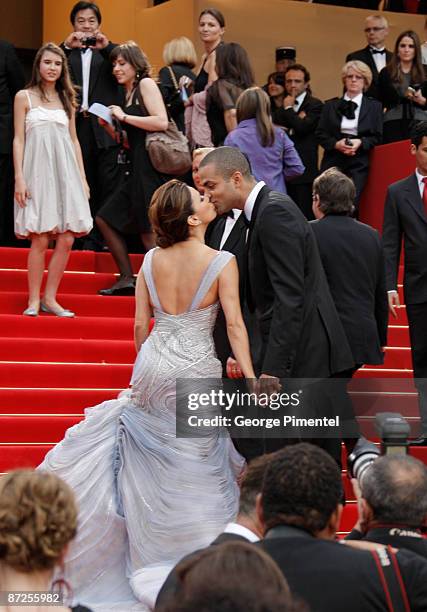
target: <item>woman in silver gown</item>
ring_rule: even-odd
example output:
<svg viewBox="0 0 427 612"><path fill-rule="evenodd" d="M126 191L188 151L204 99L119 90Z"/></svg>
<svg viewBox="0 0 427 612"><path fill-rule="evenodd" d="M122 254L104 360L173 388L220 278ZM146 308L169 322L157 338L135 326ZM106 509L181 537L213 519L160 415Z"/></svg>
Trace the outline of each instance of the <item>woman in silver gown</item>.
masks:
<svg viewBox="0 0 427 612"><path fill-rule="evenodd" d="M40 469L55 472L74 489L80 509L78 533L65 560L64 573L78 599L96 610L148 610L170 569L183 556L210 543L236 515L238 500L237 478L244 467L244 460L236 451L228 435L219 429L211 429L207 437L182 439L176 437L176 379L221 378L221 364L215 354L212 333L220 302L225 314L231 346L246 378L254 378L247 335L240 311L237 266L233 254L213 250L204 244L204 231L216 214L213 205L183 183L173 180L160 187L154 195L150 209L150 218L159 246L148 252L138 276L136 294L135 338L137 354L130 386L118 398L86 410L84 420L68 430L63 441L48 453ZM150 319L154 315L156 325L149 336ZM206 407L204 417L211 412Z"/></svg>

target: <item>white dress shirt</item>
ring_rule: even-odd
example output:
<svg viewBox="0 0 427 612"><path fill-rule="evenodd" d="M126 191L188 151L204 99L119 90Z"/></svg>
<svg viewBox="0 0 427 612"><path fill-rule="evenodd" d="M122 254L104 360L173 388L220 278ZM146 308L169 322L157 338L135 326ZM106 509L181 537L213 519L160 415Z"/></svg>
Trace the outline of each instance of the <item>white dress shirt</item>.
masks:
<svg viewBox="0 0 427 612"><path fill-rule="evenodd" d="M344 96L344 100L351 100L357 104L357 108L355 110L355 119L349 119L343 115L341 122L341 133L353 136L357 136L358 132L358 124L361 105L362 104L363 92L354 98L350 98L347 93Z"/></svg>
<svg viewBox="0 0 427 612"><path fill-rule="evenodd" d="M420 193L421 199L423 199L423 195L424 189L425 183L424 185L423 179L427 177L423 175L419 172L418 168L416 168L415 172L417 179Z"/></svg>
<svg viewBox="0 0 427 612"><path fill-rule="evenodd" d="M242 210L238 209L232 209L233 213L233 217L229 216L227 217L223 233L220 244L220 249L221 251L232 230L237 220L242 212Z"/></svg>
<svg viewBox="0 0 427 612"><path fill-rule="evenodd" d="M304 100L307 94L307 92L305 91L295 98L295 103L293 107L294 111L297 112L298 112L300 107Z"/></svg>
<svg viewBox="0 0 427 612"><path fill-rule="evenodd" d="M384 53L375 53L371 52L376 48L370 47L371 54L374 62L376 66L378 73L386 66L386 57L385 48L383 48L377 50L384 51Z"/></svg>
<svg viewBox="0 0 427 612"><path fill-rule="evenodd" d="M82 69L82 99L81 110L87 110L89 107L89 99L88 101L89 93L89 89L90 73L92 54L92 49L88 48L86 51L81 53Z"/></svg>
<svg viewBox="0 0 427 612"><path fill-rule="evenodd" d="M237 523L231 522L226 525L223 533L229 533L239 535L246 539L250 542L254 543L259 541L260 539L256 534L249 529Z"/></svg>
<svg viewBox="0 0 427 612"><path fill-rule="evenodd" d="M259 181L254 187L249 194L244 206L244 213L248 221L251 221L253 209L255 204L256 199L259 193L263 186L265 186L265 181Z"/></svg>

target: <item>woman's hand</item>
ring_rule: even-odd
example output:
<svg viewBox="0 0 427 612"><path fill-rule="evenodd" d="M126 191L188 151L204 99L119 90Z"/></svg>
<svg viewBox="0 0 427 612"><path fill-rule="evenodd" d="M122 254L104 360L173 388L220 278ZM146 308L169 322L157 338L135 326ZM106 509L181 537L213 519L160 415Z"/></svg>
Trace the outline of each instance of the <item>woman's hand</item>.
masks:
<svg viewBox="0 0 427 612"><path fill-rule="evenodd" d="M412 98L415 103L421 106L425 106L427 101L425 97L422 94L421 90L417 90L413 96Z"/></svg>
<svg viewBox="0 0 427 612"><path fill-rule="evenodd" d="M347 156L353 156L355 153L357 149L355 151L353 144L351 145L346 144L346 139L343 138L335 143L335 149ZM351 141L354 143L357 139Z"/></svg>
<svg viewBox="0 0 427 612"><path fill-rule="evenodd" d="M113 117L122 122L126 115L119 105L110 105L109 108L111 112Z"/></svg>
<svg viewBox="0 0 427 612"><path fill-rule="evenodd" d="M185 87L188 90L192 90L194 85L194 83L192 79L185 75L184 75L180 77L178 84L179 88Z"/></svg>
<svg viewBox="0 0 427 612"><path fill-rule="evenodd" d="M87 182L86 178L82 179L83 184L83 188L87 199L89 200L90 198L90 188Z"/></svg>
<svg viewBox="0 0 427 612"><path fill-rule="evenodd" d="M23 208L27 205L26 199L31 199L31 195L25 183L24 179L15 179L15 190L14 195L15 199L20 207Z"/></svg>

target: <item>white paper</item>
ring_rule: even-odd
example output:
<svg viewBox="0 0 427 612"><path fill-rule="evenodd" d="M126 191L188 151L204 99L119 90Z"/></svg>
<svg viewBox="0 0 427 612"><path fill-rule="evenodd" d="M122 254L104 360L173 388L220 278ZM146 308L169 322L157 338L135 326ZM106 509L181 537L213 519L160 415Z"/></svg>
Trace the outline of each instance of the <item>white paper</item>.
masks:
<svg viewBox="0 0 427 612"><path fill-rule="evenodd" d="M101 118L111 125L113 125L113 122L111 110L106 106L102 104L98 103L94 103L89 107L88 111L93 114Z"/></svg>

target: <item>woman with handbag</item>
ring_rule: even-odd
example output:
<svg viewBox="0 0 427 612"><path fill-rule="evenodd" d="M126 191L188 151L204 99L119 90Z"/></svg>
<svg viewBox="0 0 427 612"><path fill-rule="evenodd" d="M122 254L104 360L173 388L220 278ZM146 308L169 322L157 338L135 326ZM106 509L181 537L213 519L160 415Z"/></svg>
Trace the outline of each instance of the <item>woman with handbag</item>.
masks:
<svg viewBox="0 0 427 612"><path fill-rule="evenodd" d="M128 295L134 293L135 283L124 234L139 232L145 249L148 250L154 246L154 240L148 217L148 209L153 192L169 178L155 169L151 161L146 145L147 132L165 132L168 128L168 115L159 88L150 76L150 66L145 55L136 43L129 41L116 47L111 54L113 73L119 84L124 87L126 94L126 104L123 109L116 105L110 106L113 118L118 122L119 130L115 130L107 123L100 118L99 122L116 139L121 130L125 131L124 144L128 143L128 150L121 153L129 156L129 170L123 182L97 213L96 221L120 272L120 278L112 287L98 291L103 295Z"/></svg>
<svg viewBox="0 0 427 612"><path fill-rule="evenodd" d="M194 46L191 40L185 37L180 37L169 41L165 46L163 52L163 58L166 65L159 70L159 87L170 116L175 122L178 128L181 132L185 133L184 117L185 105L184 107L185 98L188 94L184 87L180 88L179 83L180 79L184 76L188 78L191 83L195 80L196 76L193 69L197 62L197 58Z"/></svg>

